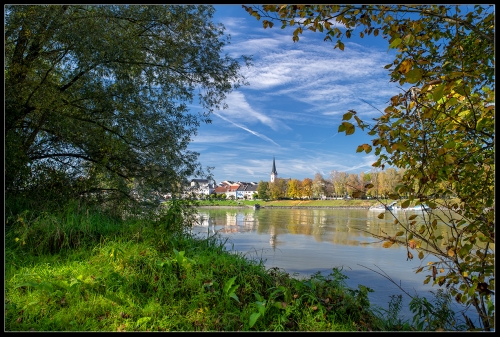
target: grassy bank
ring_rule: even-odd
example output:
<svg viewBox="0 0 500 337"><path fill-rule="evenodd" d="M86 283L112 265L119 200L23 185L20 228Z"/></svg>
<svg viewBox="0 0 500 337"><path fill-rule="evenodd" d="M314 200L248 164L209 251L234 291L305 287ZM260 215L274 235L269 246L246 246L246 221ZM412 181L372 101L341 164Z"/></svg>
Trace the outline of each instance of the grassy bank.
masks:
<svg viewBox="0 0 500 337"><path fill-rule="evenodd" d="M274 200L270 201L258 200L240 200L236 201L232 200L200 200L199 202L200 206L253 206L254 204L258 204L263 207L367 207L367 208L379 202L375 200L347 199L345 200ZM387 200L387 204L392 201Z"/></svg>
<svg viewBox="0 0 500 337"><path fill-rule="evenodd" d="M280 269L266 269L261 261L248 260L238 253L226 251L220 237L204 239L189 236L181 227L172 225L172 214L166 214L153 221L147 218L122 220L107 216L98 211L78 207L70 207L56 214L42 213L36 215L26 212L7 221L5 243L5 331L370 331L387 331L412 330L411 326L397 318L398 309L397 300L388 311L371 307L367 296L370 289L361 285L355 290L346 286L345 277L340 270L333 269L329 277L316 274L307 279L297 279Z"/></svg>

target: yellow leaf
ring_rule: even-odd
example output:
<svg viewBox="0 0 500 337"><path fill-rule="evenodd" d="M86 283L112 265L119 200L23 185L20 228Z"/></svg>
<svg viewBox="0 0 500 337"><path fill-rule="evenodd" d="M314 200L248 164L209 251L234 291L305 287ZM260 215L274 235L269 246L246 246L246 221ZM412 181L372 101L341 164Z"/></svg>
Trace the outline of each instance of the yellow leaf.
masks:
<svg viewBox="0 0 500 337"><path fill-rule="evenodd" d="M464 277L468 277L468 273L464 271L463 274Z"/></svg>
<svg viewBox="0 0 500 337"><path fill-rule="evenodd" d="M424 257L424 255L422 251L420 251L418 255L419 259L421 259L421 261Z"/></svg>
<svg viewBox="0 0 500 337"><path fill-rule="evenodd" d="M409 60L404 60L400 65L398 69L402 74L406 74L411 68L412 66L412 62Z"/></svg>
<svg viewBox="0 0 500 337"><path fill-rule="evenodd" d="M453 257L455 254L453 250L454 249L449 249L448 251L448 255L451 257Z"/></svg>
<svg viewBox="0 0 500 337"><path fill-rule="evenodd" d="M383 219L384 217L384 213L380 213L377 217L380 219Z"/></svg>
<svg viewBox="0 0 500 337"><path fill-rule="evenodd" d="M414 214L412 215L408 218L408 220L412 220L416 218L418 216Z"/></svg>
<svg viewBox="0 0 500 337"><path fill-rule="evenodd" d="M346 135L350 135L354 133L355 132L355 128L353 124L347 123L346 124Z"/></svg>
<svg viewBox="0 0 500 337"><path fill-rule="evenodd" d="M405 233L402 231L398 232L397 232L395 236L398 237L396 236L401 236Z"/></svg>
<svg viewBox="0 0 500 337"><path fill-rule="evenodd" d="M441 268L440 271L440 273L444 273L444 268Z"/></svg>
<svg viewBox="0 0 500 337"><path fill-rule="evenodd" d="M341 119L346 121L351 119L353 115L353 113L352 112L348 112L343 115L343 119Z"/></svg>
<svg viewBox="0 0 500 337"><path fill-rule="evenodd" d="M384 248L388 248L392 246L393 244L393 242L389 241L387 241L383 243L382 247Z"/></svg>

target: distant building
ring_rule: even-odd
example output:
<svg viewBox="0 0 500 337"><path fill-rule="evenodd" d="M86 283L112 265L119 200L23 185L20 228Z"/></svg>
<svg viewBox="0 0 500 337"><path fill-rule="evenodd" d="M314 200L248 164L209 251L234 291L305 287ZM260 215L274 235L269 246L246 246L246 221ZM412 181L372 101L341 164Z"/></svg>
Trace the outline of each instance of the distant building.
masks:
<svg viewBox="0 0 500 337"><path fill-rule="evenodd" d="M277 179L278 175L277 170L276 172L275 159L273 156L273 161L272 170L270 178L271 183L272 183Z"/></svg>
<svg viewBox="0 0 500 337"><path fill-rule="evenodd" d="M240 187L237 189L236 194L236 198L239 199L249 199L247 200L253 199L253 194L257 193L257 189L258 185L257 184L247 183L240 183Z"/></svg>
<svg viewBox="0 0 500 337"><path fill-rule="evenodd" d="M186 192L191 193L193 193L199 197L204 197L208 196L213 193L216 187L215 181L211 184L210 181L206 179L192 179L188 188Z"/></svg>

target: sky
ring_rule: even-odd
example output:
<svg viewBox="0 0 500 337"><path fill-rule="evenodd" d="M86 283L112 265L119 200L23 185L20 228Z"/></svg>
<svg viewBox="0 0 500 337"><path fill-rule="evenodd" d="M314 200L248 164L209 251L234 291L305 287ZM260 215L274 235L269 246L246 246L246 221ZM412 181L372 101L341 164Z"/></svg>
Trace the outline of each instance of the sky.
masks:
<svg viewBox="0 0 500 337"><path fill-rule="evenodd" d="M262 22L251 16L239 5L213 5L216 9L213 21L222 23L231 37L230 43L223 51L235 59L245 55L252 55L253 67L242 66L242 73L250 84L240 87L226 97L227 109L215 111L211 117L212 124L202 124L188 149L200 153L199 160L203 167L213 167L211 172L217 184L226 180L246 182L269 181L274 157L278 177L302 180L307 177L313 179L317 172L327 179L332 170L349 173L370 172L376 159L374 153L356 152L357 146L366 143L371 144L372 137L357 129L352 136L337 132L343 116L348 110L354 110L363 121L371 122L386 108L391 97L402 91L398 84L389 82L389 71L383 67L393 61L395 52L388 49L388 42L381 37L366 36L362 39L355 32L352 39L343 39L345 50L334 49L334 42L324 42L324 33L305 31L298 42L292 42L293 28L282 29L280 24L264 30Z"/></svg>

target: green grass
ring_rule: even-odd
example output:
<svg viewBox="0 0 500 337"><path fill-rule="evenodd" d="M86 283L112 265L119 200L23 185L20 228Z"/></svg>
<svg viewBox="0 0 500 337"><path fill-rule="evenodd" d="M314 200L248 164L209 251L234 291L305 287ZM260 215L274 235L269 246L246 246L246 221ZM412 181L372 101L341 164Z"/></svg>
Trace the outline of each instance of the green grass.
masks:
<svg viewBox="0 0 500 337"><path fill-rule="evenodd" d="M323 276L318 273L306 279L298 279L279 269L266 269L261 261L249 260L238 253L226 251L221 237L202 238L192 237L182 230L168 231L166 222L171 216L163 216L153 220L131 218L126 220L112 218L94 210L72 206L61 212L32 215L28 212L10 219L6 227L5 246L5 315L4 322L6 331L349 331L412 330L410 325L394 319L389 322L375 313L368 300L369 288L363 286L353 289L347 287L344 274L334 268L329 276Z"/></svg>
<svg viewBox="0 0 500 337"><path fill-rule="evenodd" d="M343 207L347 206L368 207L378 202L375 200L348 199L346 200L277 200L273 201L255 200L240 200L236 201L232 200L198 200L200 206L240 206L242 207L247 206L249 207L255 204L265 207L285 206L290 207L292 206L297 207L305 206L312 207Z"/></svg>
<svg viewBox="0 0 500 337"><path fill-rule="evenodd" d="M198 200L197 203L201 206L229 206L250 207L256 204L258 204L263 207L364 207L368 208L381 202L389 204L395 200L388 199L381 199L380 201L375 199L342 199L340 200L274 200L270 201L258 200ZM437 199L436 202L439 205L443 205L459 201L455 199L445 200ZM411 206L416 205L415 201L409 204Z"/></svg>

